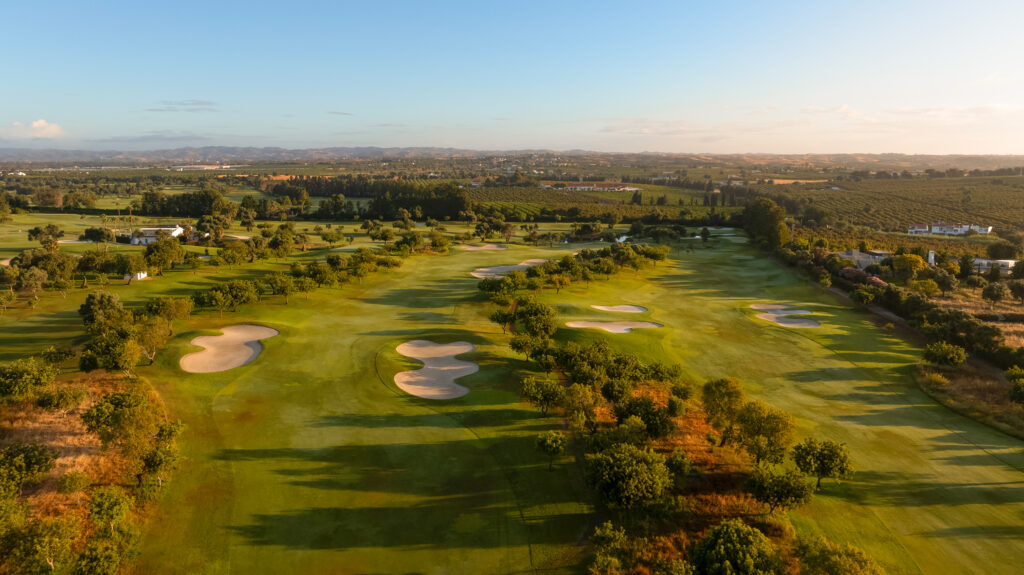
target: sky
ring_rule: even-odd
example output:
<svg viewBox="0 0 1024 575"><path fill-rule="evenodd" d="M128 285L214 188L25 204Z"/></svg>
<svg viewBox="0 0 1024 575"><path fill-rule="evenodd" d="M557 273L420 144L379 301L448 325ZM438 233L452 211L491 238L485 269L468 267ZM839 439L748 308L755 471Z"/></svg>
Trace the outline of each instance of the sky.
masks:
<svg viewBox="0 0 1024 575"><path fill-rule="evenodd" d="M699 153L823 153L1024 154L1024 35L1019 32L1024 6L1019 0L842 2L643 1L422 1L244 2L62 2L37 0L10 4L0 25L0 147L139 150L215 145L299 148L342 146L429 146L492 150L532 149Z"/></svg>

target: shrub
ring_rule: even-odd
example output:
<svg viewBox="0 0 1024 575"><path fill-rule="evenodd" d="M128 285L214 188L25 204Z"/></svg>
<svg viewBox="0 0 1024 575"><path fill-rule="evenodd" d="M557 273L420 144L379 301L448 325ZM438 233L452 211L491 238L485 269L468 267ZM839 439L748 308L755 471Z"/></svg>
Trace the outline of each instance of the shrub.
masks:
<svg viewBox="0 0 1024 575"><path fill-rule="evenodd" d="M965 362L967 357L965 349L959 346L940 341L927 346L923 357L928 361L935 364L942 365L956 366Z"/></svg>
<svg viewBox="0 0 1024 575"><path fill-rule="evenodd" d="M758 530L748 526L740 520L734 519L719 524L697 543L692 552L691 559L697 573L747 575L775 575L782 572L779 558L777 552L768 539Z"/></svg>

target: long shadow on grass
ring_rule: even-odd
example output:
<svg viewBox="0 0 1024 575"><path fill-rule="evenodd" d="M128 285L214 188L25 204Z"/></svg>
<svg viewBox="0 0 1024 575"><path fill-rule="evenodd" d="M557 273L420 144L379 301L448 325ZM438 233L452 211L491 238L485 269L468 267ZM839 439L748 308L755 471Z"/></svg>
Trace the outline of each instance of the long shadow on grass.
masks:
<svg viewBox="0 0 1024 575"><path fill-rule="evenodd" d="M360 298L361 302L370 304L392 306L407 308L422 308L429 309L450 306L468 299L477 294L474 283L463 280L455 280L447 279L425 282L414 287L391 289L378 296Z"/></svg>
<svg viewBox="0 0 1024 575"><path fill-rule="evenodd" d="M502 427L528 420L538 420L537 413L531 410L519 409L489 409L459 412L429 413L413 415L389 414L349 414L321 417L312 427L392 428L425 427L447 428L468 427L478 428L485 427ZM546 429L550 425L540 425Z"/></svg>
<svg viewBox="0 0 1024 575"><path fill-rule="evenodd" d="M953 507L964 505L998 505L1024 502L1024 481L989 483L968 483L936 481L934 475L926 474L879 472L866 471L858 473L840 489L827 481L823 486L821 492L864 505L884 505L896 507L934 506Z"/></svg>
<svg viewBox="0 0 1024 575"><path fill-rule="evenodd" d="M349 508L337 507L299 509L284 513L254 515L252 524L229 527L233 532L245 538L249 545L276 546L309 550L340 550L350 548L422 547L443 549L492 548L526 544L525 540L511 540L510 532L523 523L516 507L496 505L467 498L455 498L435 503L417 505ZM530 543L575 544L579 527L587 518L586 514L563 514L529 519L532 536L546 534L546 541L534 540Z"/></svg>
<svg viewBox="0 0 1024 575"><path fill-rule="evenodd" d="M483 440L476 439L413 444L342 445L324 448L229 449L220 451L213 458L236 463L257 462L264 468L272 461L276 475L289 478L287 484L326 490L405 493L429 497L452 497L496 492L496 486L503 489L516 479L518 473L545 473L546 463L534 450L534 435L508 436Z"/></svg>

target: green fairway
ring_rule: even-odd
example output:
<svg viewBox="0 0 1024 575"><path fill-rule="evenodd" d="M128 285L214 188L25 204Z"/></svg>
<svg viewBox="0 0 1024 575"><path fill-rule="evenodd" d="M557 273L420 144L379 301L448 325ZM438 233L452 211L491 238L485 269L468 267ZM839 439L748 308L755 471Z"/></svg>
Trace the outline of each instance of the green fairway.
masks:
<svg viewBox="0 0 1024 575"><path fill-rule="evenodd" d="M798 531L818 531L835 540L849 542L868 551L892 573L1017 573L1024 553L1024 455L1021 442L941 407L918 389L910 376L911 366L920 359L920 350L874 325L866 314L837 305L831 294L797 279L790 271L764 258L732 237L722 237L712 249L673 253L679 261L652 274L651 280L628 278L592 283L590 288L546 294L544 300L560 309L560 320L650 320L667 326L614 336L597 330L561 329L555 337L581 339L607 338L621 348L680 361L696 381L729 375L743 379L751 395L795 415L802 435L814 435L848 443L858 471L853 478L839 486L827 481L811 505L792 515ZM755 318L751 303L786 303L815 313L806 317L823 323L819 329L790 329ZM590 305L634 304L650 308L645 314L610 313L589 309Z"/></svg>
<svg viewBox="0 0 1024 575"><path fill-rule="evenodd" d="M453 572L508 573L535 570L573 570L581 559L579 543L590 520L580 470L568 459L551 473L532 445L535 435L558 424L517 400L516 359L511 357L498 328L486 320L486 310L467 271L495 262L558 255L546 249L518 248L502 254L480 252L410 259L400 271L379 275L358 286L314 292L308 302L296 296L288 306L277 300L219 320L216 316L192 322L196 330L250 321L278 328L282 336L265 341L265 351L252 365L208 376L183 373L176 363L198 331L180 334L148 377L158 386L172 413L188 423L187 464L170 487L147 537L137 572L237 572L434 573ZM409 339L474 342L478 349L459 358L480 363L481 371L460 381L473 390L463 398L440 402L418 399L399 391L391 379L396 372L421 365L398 355L393 348Z"/></svg>

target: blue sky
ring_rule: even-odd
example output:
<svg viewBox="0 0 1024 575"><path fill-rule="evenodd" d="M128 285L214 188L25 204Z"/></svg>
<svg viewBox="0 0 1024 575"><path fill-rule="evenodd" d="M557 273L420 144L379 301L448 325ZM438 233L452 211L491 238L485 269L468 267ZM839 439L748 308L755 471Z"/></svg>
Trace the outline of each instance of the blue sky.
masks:
<svg viewBox="0 0 1024 575"><path fill-rule="evenodd" d="M0 146L111 149L153 149L187 145L318 146L445 146L481 149L571 149L721 153L776 152L1024 153L1024 36L1016 28L1024 15L1024 3L1010 1L722 2L649 1L617 2L378 1L370 2L37 2L12 5L0 25Z"/></svg>

